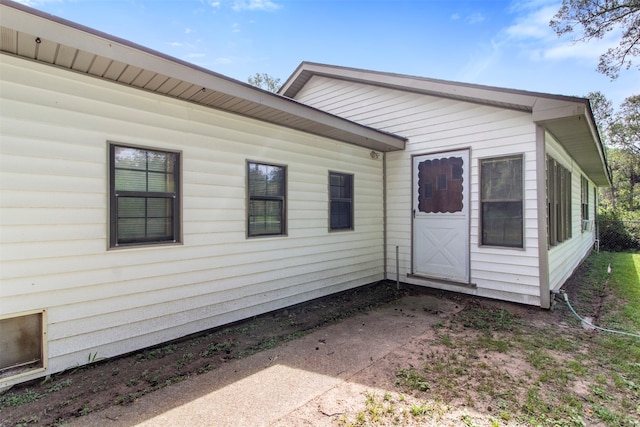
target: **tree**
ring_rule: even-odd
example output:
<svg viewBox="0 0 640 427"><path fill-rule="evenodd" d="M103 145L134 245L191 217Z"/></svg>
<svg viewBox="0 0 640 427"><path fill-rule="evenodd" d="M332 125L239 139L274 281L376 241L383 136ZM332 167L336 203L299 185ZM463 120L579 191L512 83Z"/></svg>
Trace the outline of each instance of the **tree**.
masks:
<svg viewBox="0 0 640 427"><path fill-rule="evenodd" d="M600 91L588 93L587 97L590 101L594 118L599 130L601 139L605 139L612 121L613 115L614 114L612 102L603 94Z"/></svg>
<svg viewBox="0 0 640 427"><path fill-rule="evenodd" d="M588 95L592 103L592 109L606 149L608 163L612 172L612 184L611 191L602 192L602 200L605 208L615 211L626 212L640 211L640 94L627 97L618 110L614 113L609 100L600 91Z"/></svg>
<svg viewBox="0 0 640 427"><path fill-rule="evenodd" d="M270 92L277 92L279 88L280 78L275 78L265 73L256 73L255 75L248 78L248 83L256 87L266 90Z"/></svg>
<svg viewBox="0 0 640 427"><path fill-rule="evenodd" d="M616 162L612 161L611 168L618 171L620 179L618 183L618 195L627 210L632 211L640 209L640 195L637 190L640 183L640 95L635 95L625 99L609 130L610 144L620 152Z"/></svg>
<svg viewBox="0 0 640 427"><path fill-rule="evenodd" d="M605 157L609 160L608 149L608 145L607 140L614 113L612 103L603 93L598 91L588 93L587 98L589 98L594 118L598 128L600 137L603 143L603 147L605 151ZM615 199L614 189L613 185L611 187L601 191L601 200L604 204L609 206L615 211ZM610 166L610 161L607 162Z"/></svg>
<svg viewBox="0 0 640 427"><path fill-rule="evenodd" d="M613 144L627 151L631 154L636 156L640 156L640 95L634 95L627 98L621 105L617 120L614 124L612 144Z"/></svg>
<svg viewBox="0 0 640 427"><path fill-rule="evenodd" d="M618 78L621 68L630 69L633 58L640 56L640 0L562 0L562 6L551 21L550 25L558 35L573 33L577 26L582 26L582 35L573 40L578 41L588 41L594 39L601 39L612 30L620 29L622 33L619 44L615 47L609 49L600 56L597 71L614 79Z"/></svg>

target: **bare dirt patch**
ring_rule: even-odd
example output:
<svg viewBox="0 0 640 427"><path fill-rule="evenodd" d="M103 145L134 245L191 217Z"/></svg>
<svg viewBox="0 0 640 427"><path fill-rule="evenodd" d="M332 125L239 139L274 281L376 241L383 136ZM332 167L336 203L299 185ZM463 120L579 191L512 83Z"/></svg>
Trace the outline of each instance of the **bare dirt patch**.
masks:
<svg viewBox="0 0 640 427"><path fill-rule="evenodd" d="M16 386L0 397L0 426L36 425L40 426L61 425L71 420L114 405L127 405L144 395L176 383L188 380L199 375L216 369L226 363L295 339L325 325L331 324L397 299L407 292L396 291L395 283L381 282L374 285L358 288L259 316L233 324L117 358L98 362L91 365L70 370L47 378Z"/></svg>

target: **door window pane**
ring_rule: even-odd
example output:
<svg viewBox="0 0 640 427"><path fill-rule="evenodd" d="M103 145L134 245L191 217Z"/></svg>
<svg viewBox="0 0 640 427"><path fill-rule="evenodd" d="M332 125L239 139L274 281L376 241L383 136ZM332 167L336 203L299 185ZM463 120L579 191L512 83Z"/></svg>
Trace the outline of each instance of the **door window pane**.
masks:
<svg viewBox="0 0 640 427"><path fill-rule="evenodd" d="M463 159L459 157L450 157L446 158L426 160L418 164L418 210L425 213L451 213L463 211Z"/></svg>

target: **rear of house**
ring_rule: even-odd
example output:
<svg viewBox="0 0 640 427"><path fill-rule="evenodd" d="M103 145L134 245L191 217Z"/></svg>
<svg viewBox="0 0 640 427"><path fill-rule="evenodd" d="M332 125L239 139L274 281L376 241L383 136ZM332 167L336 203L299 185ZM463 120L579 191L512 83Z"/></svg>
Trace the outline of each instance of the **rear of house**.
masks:
<svg viewBox="0 0 640 427"><path fill-rule="evenodd" d="M595 188L610 181L587 100L305 63L292 75L279 96L133 44L5 0L0 0L1 45L0 210L0 388L103 358L115 356L262 313L387 278L414 284L548 307L550 290L560 287L594 244Z"/></svg>
<svg viewBox="0 0 640 427"><path fill-rule="evenodd" d="M304 62L293 74L279 92L301 102L366 125L407 138L406 150L385 154L386 200L386 254L388 278L399 277L403 282L549 308L551 290L559 288L594 246L595 236L593 224L597 203L596 187L609 185L609 176L597 132L587 99L511 90Z"/></svg>
<svg viewBox="0 0 640 427"><path fill-rule="evenodd" d="M68 369L98 358L114 356L339 291L384 279L383 161L370 157L371 150L402 149L403 138L376 131L114 38L13 4L3 4L0 16L2 27L1 79L1 186L0 387Z"/></svg>

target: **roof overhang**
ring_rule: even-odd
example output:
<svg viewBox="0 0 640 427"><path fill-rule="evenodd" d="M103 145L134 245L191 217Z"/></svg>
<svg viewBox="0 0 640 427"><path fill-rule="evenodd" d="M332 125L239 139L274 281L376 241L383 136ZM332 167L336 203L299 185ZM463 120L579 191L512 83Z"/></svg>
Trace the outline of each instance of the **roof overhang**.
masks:
<svg viewBox="0 0 640 427"><path fill-rule="evenodd" d="M434 79L306 62L302 62L280 89L279 94L295 99L297 94L313 76L321 76L446 98L532 113L532 120L553 135L572 157L590 179L598 186L610 186L611 180L603 148L588 99L463 83Z"/></svg>
<svg viewBox="0 0 640 427"><path fill-rule="evenodd" d="M359 124L250 85L144 47L7 0L0 0L0 23L1 29L0 52L39 62L162 95L317 135L383 152L395 151L404 149L406 138Z"/></svg>

